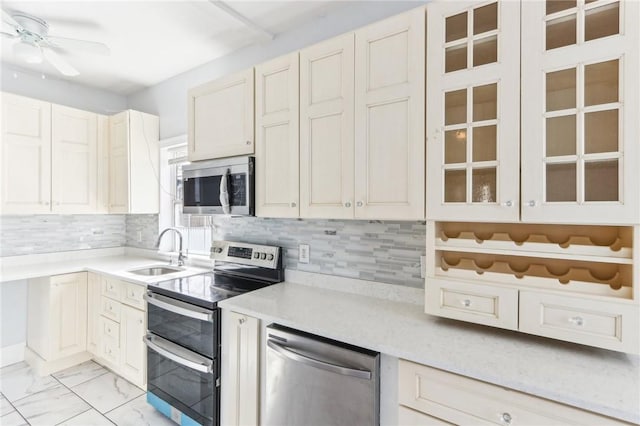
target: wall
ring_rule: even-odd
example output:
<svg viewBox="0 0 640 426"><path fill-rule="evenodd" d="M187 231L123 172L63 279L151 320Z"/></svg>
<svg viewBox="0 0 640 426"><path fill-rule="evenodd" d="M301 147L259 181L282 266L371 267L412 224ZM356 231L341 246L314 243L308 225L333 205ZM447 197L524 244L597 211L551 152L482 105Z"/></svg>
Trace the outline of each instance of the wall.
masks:
<svg viewBox="0 0 640 426"><path fill-rule="evenodd" d="M63 251L115 247L123 246L125 242L125 215L1 215L0 220L0 257L18 255L56 252Z"/></svg>
<svg viewBox="0 0 640 426"><path fill-rule="evenodd" d="M127 108L127 101L126 97L98 89L76 84L70 81L49 77L42 79L40 74L1 62L0 67L0 80L1 90L20 95L80 109L107 115L112 115Z"/></svg>
<svg viewBox="0 0 640 426"><path fill-rule="evenodd" d="M155 243L159 233L158 214L139 214L135 215L131 214L126 216L126 239L125 244L127 247L131 247L147 249L155 249Z"/></svg>
<svg viewBox="0 0 640 426"><path fill-rule="evenodd" d="M187 133L186 93L190 88L236 71L242 70L289 52L295 51L318 42L419 6L427 1L351 1L323 17L315 19L300 27L278 35L268 44L250 46L169 79L157 85L128 96L128 104L130 108L152 113L160 116L160 137L164 139Z"/></svg>

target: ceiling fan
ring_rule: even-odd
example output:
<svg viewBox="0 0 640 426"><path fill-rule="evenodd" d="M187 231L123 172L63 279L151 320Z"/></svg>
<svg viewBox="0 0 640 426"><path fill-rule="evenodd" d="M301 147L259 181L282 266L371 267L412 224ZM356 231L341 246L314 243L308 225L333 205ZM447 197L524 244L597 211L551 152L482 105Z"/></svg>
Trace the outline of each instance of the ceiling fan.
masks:
<svg viewBox="0 0 640 426"><path fill-rule="evenodd" d="M2 21L13 28L13 32L0 32L3 37L16 40L13 49L14 54L28 63L36 64L41 62L45 59L62 74L68 76L76 76L80 73L65 59L57 53L56 49L85 51L84 52L102 55L110 55L110 48L102 43L48 35L49 27L47 22L37 17L21 12L14 12L10 14L2 9Z"/></svg>

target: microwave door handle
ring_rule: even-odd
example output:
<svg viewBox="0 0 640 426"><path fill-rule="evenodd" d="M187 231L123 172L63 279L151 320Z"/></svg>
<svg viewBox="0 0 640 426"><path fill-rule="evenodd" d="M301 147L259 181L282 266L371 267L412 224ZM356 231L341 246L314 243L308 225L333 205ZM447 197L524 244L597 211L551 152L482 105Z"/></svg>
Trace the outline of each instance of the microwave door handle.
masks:
<svg viewBox="0 0 640 426"><path fill-rule="evenodd" d="M146 335L143 339L146 346L155 351L162 356L188 368L204 373L212 373L212 365L211 361L203 359L201 362L192 361L181 356L164 347L161 341L157 341L152 335Z"/></svg>
<svg viewBox="0 0 640 426"><path fill-rule="evenodd" d="M171 302L169 298L165 298L150 292L147 292L143 297L145 301L150 304L167 311L171 312L194 319L209 322L213 322L213 317L211 312L204 310L200 311L183 307Z"/></svg>
<svg viewBox="0 0 640 426"><path fill-rule="evenodd" d="M221 175L220 188L220 194L219 198L224 215L225 214L230 214L229 198L228 189L228 169Z"/></svg>

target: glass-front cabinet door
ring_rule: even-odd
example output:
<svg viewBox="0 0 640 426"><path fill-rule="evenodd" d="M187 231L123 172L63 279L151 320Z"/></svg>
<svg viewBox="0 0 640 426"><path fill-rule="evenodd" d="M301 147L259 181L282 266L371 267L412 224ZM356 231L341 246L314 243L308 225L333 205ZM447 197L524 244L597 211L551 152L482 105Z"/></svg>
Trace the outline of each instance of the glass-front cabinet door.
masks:
<svg viewBox="0 0 640 426"><path fill-rule="evenodd" d="M614 223L629 224L640 223L639 201L640 169L640 125L639 44L640 2L612 0L545 0L522 2L522 32L527 35L522 40L522 219L529 222L581 223Z"/></svg>
<svg viewBox="0 0 640 426"><path fill-rule="evenodd" d="M519 175L520 115L520 3L511 1L473 2L452 1L429 3L427 14L427 110L426 114L427 134L427 219L438 220L511 221L519 220Z"/></svg>

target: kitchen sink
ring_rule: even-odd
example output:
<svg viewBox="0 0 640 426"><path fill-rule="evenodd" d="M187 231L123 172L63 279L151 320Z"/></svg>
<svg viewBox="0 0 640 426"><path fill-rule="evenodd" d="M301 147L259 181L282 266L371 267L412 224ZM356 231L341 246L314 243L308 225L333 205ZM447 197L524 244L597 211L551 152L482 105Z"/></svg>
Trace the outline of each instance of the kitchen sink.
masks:
<svg viewBox="0 0 640 426"><path fill-rule="evenodd" d="M179 272L186 270L183 268L168 266L160 265L158 266L154 266L135 269L126 271L137 275L150 276L156 276Z"/></svg>

